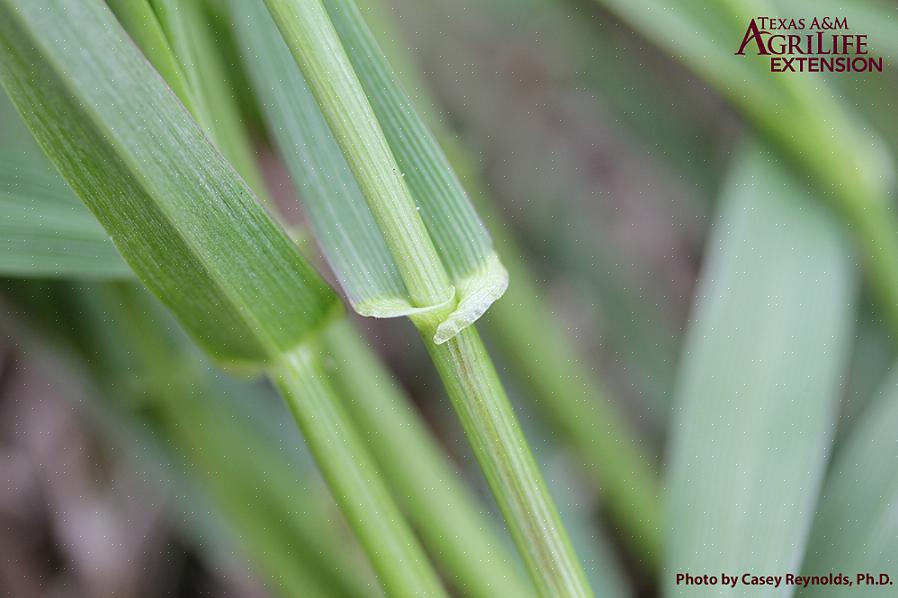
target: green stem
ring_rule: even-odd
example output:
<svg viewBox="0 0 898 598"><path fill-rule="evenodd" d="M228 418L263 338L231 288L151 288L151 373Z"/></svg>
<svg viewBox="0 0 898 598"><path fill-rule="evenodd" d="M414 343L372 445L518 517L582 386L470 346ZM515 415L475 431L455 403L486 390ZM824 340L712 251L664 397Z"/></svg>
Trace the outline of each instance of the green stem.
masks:
<svg viewBox="0 0 898 598"><path fill-rule="evenodd" d="M444 592L422 549L401 515L355 429L329 385L320 364L318 353L308 346L301 346L280 358L271 371L271 376L286 400L320 469L334 496L365 550L384 588L389 595L398 597L429 596L445 596Z"/></svg>
<svg viewBox="0 0 898 598"><path fill-rule="evenodd" d="M584 597L592 595L584 574L562 525L558 514L489 357L475 328L470 326L444 344L436 345L432 339L432 331L422 330L421 335L444 383L476 456L540 594L555 597L571 596Z"/></svg>
<svg viewBox="0 0 898 598"><path fill-rule="evenodd" d="M404 394L347 321L343 320L330 326L325 340L336 365L333 380L349 414L359 429L367 430L367 444L399 502L421 534L423 542L444 567L459 590L466 596L489 598L499 595L522 597L532 595L532 588L516 567L512 556L500 542L499 531L491 520L484 515L484 508L460 480L451 463L431 436Z"/></svg>

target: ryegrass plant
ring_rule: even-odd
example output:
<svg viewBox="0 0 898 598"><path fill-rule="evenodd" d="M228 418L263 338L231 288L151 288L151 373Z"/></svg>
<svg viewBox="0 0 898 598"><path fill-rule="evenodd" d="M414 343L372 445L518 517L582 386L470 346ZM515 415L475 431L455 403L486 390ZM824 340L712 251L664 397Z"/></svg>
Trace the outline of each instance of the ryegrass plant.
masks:
<svg viewBox="0 0 898 598"><path fill-rule="evenodd" d="M602 492L605 503L617 522L626 529L635 553L651 568L657 562L660 550L660 488L651 459L639 445L643 435L632 426L598 376L591 372L572 348L573 340L558 329L555 315L536 284L538 277L523 257L525 253L509 231L469 154L439 120L431 118L427 123L475 204L479 214L490 227L491 236L512 281L500 302L495 303L483 319L487 334L493 337L519 378L528 381L530 394L542 412L578 451ZM399 35L385 18L376 19L378 15L387 15L380 2L370 0L360 5L372 31L407 89L414 90L415 106L423 110L439 106L427 89L427 85L417 77ZM283 81L289 74L281 72Z"/></svg>
<svg viewBox="0 0 898 598"><path fill-rule="evenodd" d="M621 543L632 542L643 578L660 579L665 595L681 595L674 571L799 570L811 575L844 568L886 570L895 559L894 526L894 379L837 442L835 460L827 472L854 319L856 281L847 234L818 198L837 204L866 257L868 277L893 330L898 294L894 217L885 199L891 171L853 113L822 81L770 76L753 62L732 57L731 41L757 9L749 2L603 2L695 71L738 108L771 148L753 144L740 148L725 182L707 248L679 370L665 474L664 520L658 514L658 482L639 447L640 437L610 405L598 376L582 366L548 314L520 251L499 235L495 250L435 139L420 120L351 0L108 1L125 32L97 0L0 0L0 80L46 153L108 232L104 232L44 165L21 150L25 140L0 117L3 162L0 166L0 272L8 276L142 280L217 362L235 371L265 372L282 391L335 497L389 595L440 595L444 592L403 512L448 583L465 596L529 595L496 529L394 381L342 314L337 299L257 200L271 210L249 132L231 89L237 76L205 11L218 10L235 32L262 116L294 180L322 250L356 311L372 317L410 316L435 364L538 591L544 595L588 595L588 586L474 324L489 309L497 345L558 432L587 460ZM295 478L300 474L241 409L255 410L256 393L241 389L254 404L238 408L190 364L182 345L161 333L166 324L133 288L103 285L64 292L77 309L56 308L52 286L30 287L28 311L59 329L72 328L104 394L121 399L116 406L165 441L226 513L251 559L289 595L363 595L377 590L354 568ZM872 5L852 15L872 32L890 31L887 19ZM660 578L650 577L663 539L665 564ZM464 175L474 170L463 154L452 162ZM476 196L484 194L475 176L465 178ZM687 156L690 169L705 163Z"/></svg>

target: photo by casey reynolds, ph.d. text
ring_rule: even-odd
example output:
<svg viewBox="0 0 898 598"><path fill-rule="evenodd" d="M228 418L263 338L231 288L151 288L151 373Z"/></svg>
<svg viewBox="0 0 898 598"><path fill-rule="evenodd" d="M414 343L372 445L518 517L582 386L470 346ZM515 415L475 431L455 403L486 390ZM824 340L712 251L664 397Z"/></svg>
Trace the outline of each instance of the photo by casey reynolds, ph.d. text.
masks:
<svg viewBox="0 0 898 598"><path fill-rule="evenodd" d="M767 575L748 573L721 574L717 575L702 574L696 575L679 572L675 574L675 583L679 586L717 586L734 588L740 585L752 587L761 586L778 588L784 586L816 587L823 586L844 586L851 587L892 586L893 582L891 576L885 573L871 573L867 572L857 573L850 576L843 573L829 573L825 575L799 575L791 574Z"/></svg>

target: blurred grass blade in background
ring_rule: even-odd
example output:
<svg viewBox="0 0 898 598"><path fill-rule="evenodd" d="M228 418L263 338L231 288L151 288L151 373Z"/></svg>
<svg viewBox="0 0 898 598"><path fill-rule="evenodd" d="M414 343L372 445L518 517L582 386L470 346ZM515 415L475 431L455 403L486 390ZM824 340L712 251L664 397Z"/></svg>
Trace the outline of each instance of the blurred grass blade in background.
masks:
<svg viewBox="0 0 898 598"><path fill-rule="evenodd" d="M78 277L100 279L130 277L131 272L101 226L71 191L58 174L40 153L32 137L23 126L4 93L0 95L0 215L0 276L24 276L45 278Z"/></svg>
<svg viewBox="0 0 898 598"><path fill-rule="evenodd" d="M389 92L379 97L369 89L373 101L391 105L390 116L414 112L388 73L388 67L352 3L340 4L347 22L342 43L322 3L272 0L266 3L305 78L373 216L408 293L408 305L418 308L379 316L408 314L418 329L453 402L466 433L535 584L542 595L582 596L591 594L585 577L497 376L473 323L506 288L507 275L492 253L484 256L477 239L489 240L464 196L440 194L440 179L431 173L449 166L421 147L436 146L420 125L400 132L398 121L388 119L379 123L345 51L367 55L373 60L364 67L376 72L378 83L391 86ZM402 172L384 133L390 136L406 135L419 145L420 168L432 169L429 177L411 177ZM426 226L422 217L428 196L442 207L427 218L440 221ZM346 243L346 238L337 238L326 230L317 232L321 244ZM480 264L479 271L464 279L456 278L464 264ZM324 179L340 186L345 169L326 173ZM376 231L354 230L353 235L370 236ZM461 245L438 246L443 242Z"/></svg>
<svg viewBox="0 0 898 598"><path fill-rule="evenodd" d="M90 367L100 392L96 406L131 423L135 434L145 436L159 449L148 454L165 456L174 470L184 476L190 490L197 490L221 512L240 554L247 556L256 570L268 575L281 593L293 596L364 596L373 591L362 583L366 573L348 556L345 544L334 538L323 503L306 481L312 473L285 448L284 439L272 434L270 418L283 415L263 403L272 400L256 385L244 384L233 388L215 379L213 369L189 345L170 320L145 293L130 285L120 283L84 288L66 287L68 311L53 322L76 322L69 334ZM195 503L184 506L196 512Z"/></svg>
<svg viewBox="0 0 898 598"><path fill-rule="evenodd" d="M210 354L223 363L268 370L281 388L334 495L366 549L382 584L396 595L442 595L440 584L386 489L359 438L324 378L313 337L339 309L335 295L306 263L286 235L266 215L242 180L212 147L201 130L128 40L105 6L92 0L75 4L5 0L0 5L0 80L42 147L72 187L103 224L132 268Z"/></svg>
<svg viewBox="0 0 898 598"><path fill-rule="evenodd" d="M748 117L760 133L766 136L792 162L811 174L818 196L827 199L839 208L850 223L857 243L864 251L868 279L881 309L890 326L893 339L898 342L898 230L898 221L889 197L894 190L895 174L892 160L880 139L817 77L805 74L785 75L770 73L770 62L748 52L745 56L735 54L752 18L767 13L767 4L751 0L741 0L713 3L679 0L672 5L658 0L598 0L603 4L710 83ZM851 5L842 7L846 17L851 20Z"/></svg>
<svg viewBox="0 0 898 598"><path fill-rule="evenodd" d="M774 156L752 144L738 155L725 188L710 238L680 367L670 442L666 520L668 526L664 586L667 596L719 596L719 587L675 585L676 573L756 572L763 575L796 570L801 562L829 452L854 318L855 279L850 251L836 220L815 199L806 186L783 169ZM781 590L740 585L731 592L739 596L781 595Z"/></svg>
<svg viewBox="0 0 898 598"><path fill-rule="evenodd" d="M898 428L898 370L893 370L875 397L850 429L847 436L838 448L824 486L801 574L825 576L831 572L845 572L853 583L855 573L870 572L878 584L880 572L889 573L894 583L894 567L898 559L898 520L895 516L895 505L898 501L898 454L896 436ZM878 589L845 586L799 588L799 596L854 596Z"/></svg>

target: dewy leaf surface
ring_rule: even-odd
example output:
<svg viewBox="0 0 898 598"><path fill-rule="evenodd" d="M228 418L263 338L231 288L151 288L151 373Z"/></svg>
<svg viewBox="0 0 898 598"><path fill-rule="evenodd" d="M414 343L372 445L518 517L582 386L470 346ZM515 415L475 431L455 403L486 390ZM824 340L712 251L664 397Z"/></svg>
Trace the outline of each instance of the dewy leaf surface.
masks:
<svg viewBox="0 0 898 598"><path fill-rule="evenodd" d="M675 573L710 574L755 572L765 575L796 571L800 565L827 459L853 322L852 302L857 287L850 250L834 217L770 155L752 147L738 158L724 191L719 214L711 235L679 373L668 463L666 519L668 526L664 583L667 596L721 596L721 587L675 585ZM738 585L727 596L786 596L793 590Z"/></svg>
<svg viewBox="0 0 898 598"><path fill-rule="evenodd" d="M876 397L872 400L839 447L826 481L802 571L802 575L826 575L831 572L845 572L853 582L855 572L870 572L878 582L880 572L887 572L895 582L895 568L898 563L898 519L895 515L898 500L898 370L893 369ZM799 591L801 597L820 596L833 597L865 595L871 589L855 586L838 586L822 587L818 585ZM887 594L888 588L873 588Z"/></svg>
<svg viewBox="0 0 898 598"><path fill-rule="evenodd" d="M42 148L75 191L99 219L131 267L210 353L228 364L259 365L275 354L295 348L332 310L337 299L302 258L287 236L270 220L237 174L213 147L186 110L128 38L108 9L96 0L72 3L58 0L3 0L0 4L0 80Z"/></svg>

